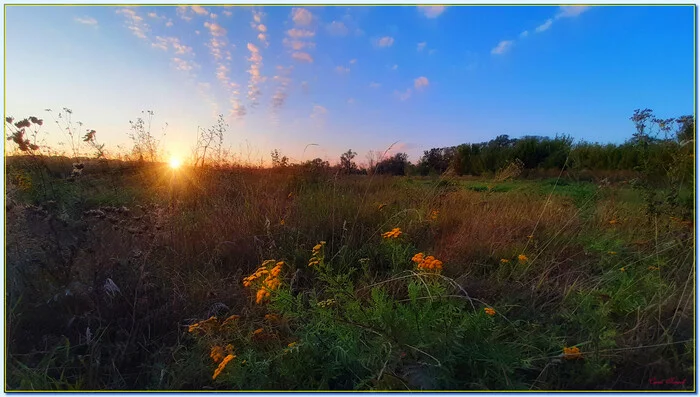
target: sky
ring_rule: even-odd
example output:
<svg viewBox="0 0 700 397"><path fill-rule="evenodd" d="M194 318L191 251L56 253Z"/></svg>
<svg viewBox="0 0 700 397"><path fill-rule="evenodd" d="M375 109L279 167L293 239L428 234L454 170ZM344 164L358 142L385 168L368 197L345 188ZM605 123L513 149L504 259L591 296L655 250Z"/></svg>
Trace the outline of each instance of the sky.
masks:
<svg viewBox="0 0 700 397"><path fill-rule="evenodd" d="M196 143L197 127L211 127L222 113L229 126L223 144L244 161L268 161L274 148L296 162L319 157L334 162L349 148L356 152L360 164L368 151L406 152L414 163L426 149L491 140L499 134L551 136L567 134L579 141L623 143L635 130L629 118L636 108L650 108L662 119L695 113L695 34L693 6L277 6L254 7L238 6L6 6L5 79L5 114L17 118L36 116L48 120L65 106L110 149L130 148L129 123L147 110L153 110L152 129L157 136L166 131L162 143L167 156L187 157ZM62 140L62 131L51 121L41 128L53 145Z"/></svg>

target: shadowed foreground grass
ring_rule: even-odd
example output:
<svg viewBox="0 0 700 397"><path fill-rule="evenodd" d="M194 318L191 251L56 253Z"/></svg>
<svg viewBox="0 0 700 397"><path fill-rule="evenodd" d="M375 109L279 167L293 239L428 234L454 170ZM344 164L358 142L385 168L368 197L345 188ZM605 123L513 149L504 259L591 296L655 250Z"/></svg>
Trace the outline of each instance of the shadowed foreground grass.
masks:
<svg viewBox="0 0 700 397"><path fill-rule="evenodd" d="M171 170L161 165L121 169L107 163L87 169L75 182L48 176L43 179L19 163L7 168L6 228L7 390L104 389L233 390L560 390L605 389L694 390L694 213L686 207L648 215L634 190L625 183L602 186L559 179L496 182L486 179L345 176L280 170Z"/></svg>

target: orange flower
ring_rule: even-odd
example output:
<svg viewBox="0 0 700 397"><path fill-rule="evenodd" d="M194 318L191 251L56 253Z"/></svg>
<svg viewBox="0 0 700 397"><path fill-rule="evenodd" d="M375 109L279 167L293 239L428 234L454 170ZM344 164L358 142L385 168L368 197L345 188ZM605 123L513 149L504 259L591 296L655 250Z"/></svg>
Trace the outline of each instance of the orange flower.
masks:
<svg viewBox="0 0 700 397"><path fill-rule="evenodd" d="M521 262L526 262L528 259L526 255L522 254L518 255L518 260Z"/></svg>
<svg viewBox="0 0 700 397"><path fill-rule="evenodd" d="M217 363L224 359L224 350L221 346L217 345L213 346L210 352L210 356L215 363Z"/></svg>
<svg viewBox="0 0 700 397"><path fill-rule="evenodd" d="M387 205L385 204L380 204L378 207L378 208L380 211Z"/></svg>
<svg viewBox="0 0 700 397"><path fill-rule="evenodd" d="M608 251L608 254L612 255L616 255L618 253L614 251Z"/></svg>
<svg viewBox="0 0 700 397"><path fill-rule="evenodd" d="M412 261L416 263L421 263L424 259L424 255L421 251L413 256Z"/></svg>
<svg viewBox="0 0 700 397"><path fill-rule="evenodd" d="M508 263L511 261L507 259L501 259L500 262L503 263Z"/></svg>
<svg viewBox="0 0 700 397"><path fill-rule="evenodd" d="M611 220L610 219L609 224L614 225L619 223L619 221L618 220L614 218L614 219Z"/></svg>
<svg viewBox="0 0 700 397"><path fill-rule="evenodd" d="M579 348L575 346L573 347L564 347L563 350L563 357L568 360L577 359L583 358Z"/></svg>
<svg viewBox="0 0 700 397"><path fill-rule="evenodd" d="M496 312L494 309L487 307L488 308L484 308L484 312L488 315L490 316L494 316Z"/></svg>
<svg viewBox="0 0 700 397"><path fill-rule="evenodd" d="M263 328L260 328L256 329L253 333L253 335L258 335L262 333L263 332Z"/></svg>
<svg viewBox="0 0 700 397"><path fill-rule="evenodd" d="M235 358L236 356L232 354L229 354L224 358L215 371L212 377L212 379L216 379L221 373L229 362Z"/></svg>
<svg viewBox="0 0 700 397"><path fill-rule="evenodd" d="M382 237L386 239L393 238L398 238L402 233L400 229L401 228L395 228L391 230L391 231L383 233L382 236Z"/></svg>

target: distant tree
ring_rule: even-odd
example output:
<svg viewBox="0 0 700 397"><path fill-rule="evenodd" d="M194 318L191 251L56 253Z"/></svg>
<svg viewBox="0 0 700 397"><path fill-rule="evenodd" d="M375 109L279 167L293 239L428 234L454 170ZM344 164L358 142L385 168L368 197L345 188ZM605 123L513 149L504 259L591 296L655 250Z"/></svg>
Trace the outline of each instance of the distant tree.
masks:
<svg viewBox="0 0 700 397"><path fill-rule="evenodd" d="M282 156L278 149L276 149L271 152L271 159L273 168L287 167L289 164L289 160L286 156Z"/></svg>
<svg viewBox="0 0 700 397"><path fill-rule="evenodd" d="M341 171L344 173L349 174L353 173L357 171L357 164L352 160L356 157L357 153L352 151L352 149L350 149L341 155L340 160Z"/></svg>
<svg viewBox="0 0 700 397"><path fill-rule="evenodd" d="M401 176L406 175L406 170L408 163L408 155L405 153L398 153L393 156L384 160L380 161L376 166L376 172L379 174L385 174L396 175Z"/></svg>

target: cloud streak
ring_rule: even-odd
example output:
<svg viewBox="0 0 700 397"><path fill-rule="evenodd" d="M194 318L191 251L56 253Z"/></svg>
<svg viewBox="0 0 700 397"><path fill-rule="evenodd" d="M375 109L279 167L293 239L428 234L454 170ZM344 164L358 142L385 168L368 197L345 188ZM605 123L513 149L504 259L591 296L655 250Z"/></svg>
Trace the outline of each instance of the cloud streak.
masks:
<svg viewBox="0 0 700 397"><path fill-rule="evenodd" d="M504 54L511 49L514 45L514 41L512 40L503 40L494 48L491 50L491 54L497 55L501 55Z"/></svg>
<svg viewBox="0 0 700 397"><path fill-rule="evenodd" d="M75 17L74 20L79 23L83 24L97 27L99 22L95 19L91 17Z"/></svg>
<svg viewBox="0 0 700 397"><path fill-rule="evenodd" d="M432 19L436 18L439 16L445 11L446 7L444 6L418 6L418 10L426 17Z"/></svg>

